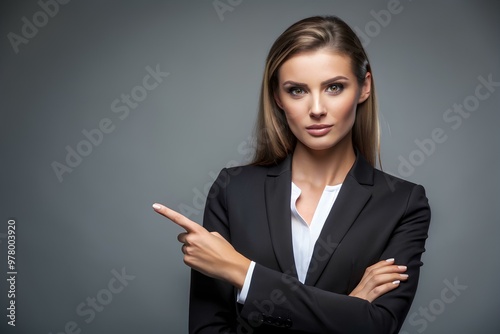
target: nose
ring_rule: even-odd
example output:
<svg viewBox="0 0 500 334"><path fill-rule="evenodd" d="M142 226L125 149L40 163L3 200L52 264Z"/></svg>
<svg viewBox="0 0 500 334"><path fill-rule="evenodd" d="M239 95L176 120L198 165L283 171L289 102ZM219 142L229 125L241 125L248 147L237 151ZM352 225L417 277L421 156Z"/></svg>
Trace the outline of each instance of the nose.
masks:
<svg viewBox="0 0 500 334"><path fill-rule="evenodd" d="M315 118L320 118L325 115L326 115L326 110L323 103L321 101L319 94L315 94L315 96L313 95L312 97L311 104L309 112L310 117Z"/></svg>

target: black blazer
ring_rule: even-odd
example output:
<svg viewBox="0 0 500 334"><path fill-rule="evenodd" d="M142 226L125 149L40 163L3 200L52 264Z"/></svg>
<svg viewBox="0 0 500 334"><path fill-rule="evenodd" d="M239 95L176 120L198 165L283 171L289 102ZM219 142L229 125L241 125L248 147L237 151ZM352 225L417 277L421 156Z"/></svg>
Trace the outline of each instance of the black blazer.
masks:
<svg viewBox="0 0 500 334"><path fill-rule="evenodd" d="M230 284L203 275L193 270L191 274L191 284L189 326L192 333L397 333L404 321L416 292L421 261L430 221L430 209L423 187L394 177L371 167L361 155L357 154L356 160L346 178L315 246L313 255L304 285L298 281L294 265L291 232L291 156L275 166L248 166L223 169L209 192L204 217L204 226L210 231L217 231L233 245L237 251L256 263L245 305L235 302L236 291ZM394 257L397 264L408 265L409 280L371 303L348 295L359 283L366 268L376 262Z"/></svg>

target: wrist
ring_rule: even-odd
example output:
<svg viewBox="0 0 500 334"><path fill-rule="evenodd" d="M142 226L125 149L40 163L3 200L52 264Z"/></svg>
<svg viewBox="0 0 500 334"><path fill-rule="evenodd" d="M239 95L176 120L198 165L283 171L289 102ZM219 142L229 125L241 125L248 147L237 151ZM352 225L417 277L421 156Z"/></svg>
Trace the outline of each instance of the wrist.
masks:
<svg viewBox="0 0 500 334"><path fill-rule="evenodd" d="M239 259L237 259L229 272L229 276L227 280L230 283L234 286L239 290L241 290L244 284L247 273L251 263L251 261L245 257L241 255Z"/></svg>

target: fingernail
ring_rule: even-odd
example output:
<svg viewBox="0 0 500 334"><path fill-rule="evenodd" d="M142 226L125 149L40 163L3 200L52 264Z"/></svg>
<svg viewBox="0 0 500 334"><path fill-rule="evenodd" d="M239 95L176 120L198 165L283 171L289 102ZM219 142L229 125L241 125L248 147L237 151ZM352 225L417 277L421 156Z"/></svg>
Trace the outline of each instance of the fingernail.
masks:
<svg viewBox="0 0 500 334"><path fill-rule="evenodd" d="M152 206L153 208L157 210L161 209L161 205L157 203L154 203Z"/></svg>
<svg viewBox="0 0 500 334"><path fill-rule="evenodd" d="M398 266L399 269L405 270L408 268L405 266Z"/></svg>
<svg viewBox="0 0 500 334"><path fill-rule="evenodd" d="M398 285L396 284L400 284L400 280L396 280L391 283Z"/></svg>
<svg viewBox="0 0 500 334"><path fill-rule="evenodd" d="M394 262L394 258L390 258L385 261L387 262Z"/></svg>
<svg viewBox="0 0 500 334"><path fill-rule="evenodd" d="M408 278L409 275L407 274L401 274L399 275L403 278Z"/></svg>

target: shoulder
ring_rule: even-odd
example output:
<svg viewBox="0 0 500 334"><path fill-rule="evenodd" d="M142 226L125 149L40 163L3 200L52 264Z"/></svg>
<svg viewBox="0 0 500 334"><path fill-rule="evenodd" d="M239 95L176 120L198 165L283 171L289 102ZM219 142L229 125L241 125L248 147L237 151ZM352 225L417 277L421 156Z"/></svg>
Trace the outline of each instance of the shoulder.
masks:
<svg viewBox="0 0 500 334"><path fill-rule="evenodd" d="M248 165L238 166L226 168L223 168L220 172L215 182L217 184L220 186L229 187L245 187L263 182L268 173L269 167L264 166Z"/></svg>
<svg viewBox="0 0 500 334"><path fill-rule="evenodd" d="M405 193L409 193L416 190L424 191L424 188L420 185L400 178L375 168L367 162L367 161L362 155L358 154L356 161L349 174L360 184L372 189L380 194L392 194L401 195Z"/></svg>
<svg viewBox="0 0 500 334"><path fill-rule="evenodd" d="M378 207L389 207L403 214L412 210L412 208L428 211L429 209L428 201L425 190L423 186L400 178L372 167L361 155L359 155L349 174L352 177L371 194L371 203Z"/></svg>
<svg viewBox="0 0 500 334"><path fill-rule="evenodd" d="M390 191L410 191L416 187L420 187L423 188L423 186L407 180L400 178L388 173L375 168L373 170L373 181L375 186L385 188Z"/></svg>
<svg viewBox="0 0 500 334"><path fill-rule="evenodd" d="M404 209L405 214L409 214L414 211L418 211L423 214L429 219L430 217L430 208L426 192L423 186L400 178L374 168L374 181L373 194L381 199L385 203L390 203L395 204Z"/></svg>
<svg viewBox="0 0 500 334"><path fill-rule="evenodd" d="M277 176L284 175L291 172L291 155L289 155L284 159L275 164L269 165L254 165L252 164L227 168L223 168L219 176L224 178L229 184L235 184L239 185L244 184L264 183L267 176Z"/></svg>
<svg viewBox="0 0 500 334"><path fill-rule="evenodd" d="M420 184L415 183L395 176L374 168L373 178L374 188L387 193L391 193L397 196L403 196L405 195L409 196L415 193L425 195L425 191L424 187Z"/></svg>
<svg viewBox="0 0 500 334"><path fill-rule="evenodd" d="M249 206L249 203L256 203L256 201L264 197L265 189L266 177L268 173L268 167L262 166L246 165L248 166L227 167L222 169L212 185L207 196L207 207L213 206L215 202L220 203L226 208L245 208Z"/></svg>

